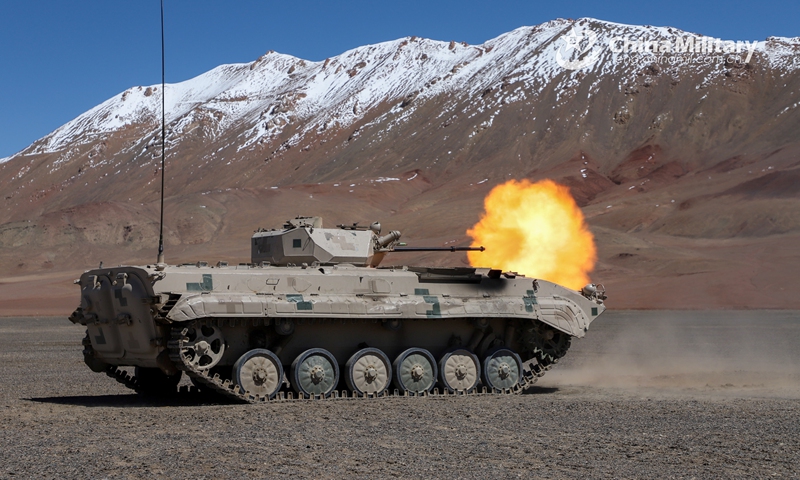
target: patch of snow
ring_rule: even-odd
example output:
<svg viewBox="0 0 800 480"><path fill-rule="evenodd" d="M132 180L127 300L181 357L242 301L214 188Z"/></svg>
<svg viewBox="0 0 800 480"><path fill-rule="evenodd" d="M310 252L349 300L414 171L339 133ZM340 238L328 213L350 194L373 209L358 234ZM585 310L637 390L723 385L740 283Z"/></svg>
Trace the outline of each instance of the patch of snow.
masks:
<svg viewBox="0 0 800 480"><path fill-rule="evenodd" d="M612 38L623 37L669 40L688 33L664 27L624 25L585 17L574 21L558 19L533 27L522 27L475 46L408 37L353 49L324 61L314 62L272 52L250 63L222 65L187 81L164 86L132 87L70 121L29 148L29 153L63 152L62 164L70 163L69 149L107 137L110 133L131 126L148 128L151 146L160 138L160 104L165 92L169 145L180 143L182 136L199 127L210 142L233 126L242 126L242 135L236 141L236 151L266 146L288 128L296 132L283 146L271 146L275 154L300 143L309 133L318 134L332 128L350 128L373 107L386 103L393 107L353 132L353 139L370 127L380 125L381 135L406 123L426 98L453 96L452 103L443 105L440 117L451 118L458 108L467 118L486 115L468 136L474 137L480 128L490 128L506 104L537 98L544 87L556 92L558 106L567 103L575 96L582 77L575 71L566 73L557 60L564 38L575 28L588 28L598 34L596 45L606 46ZM622 87L636 84L638 73L653 62L652 55L622 55L604 47L597 61L579 73L592 73L598 80L588 86L588 98L598 91L600 79L614 77ZM756 52L777 68L794 71L800 68L796 52L800 38L772 37L756 44ZM700 89L724 78L725 67L716 65L697 65ZM476 99L465 108L457 102L464 98ZM779 113L798 107L797 102ZM142 149L141 142L128 148ZM0 159L1 164L14 157Z"/></svg>

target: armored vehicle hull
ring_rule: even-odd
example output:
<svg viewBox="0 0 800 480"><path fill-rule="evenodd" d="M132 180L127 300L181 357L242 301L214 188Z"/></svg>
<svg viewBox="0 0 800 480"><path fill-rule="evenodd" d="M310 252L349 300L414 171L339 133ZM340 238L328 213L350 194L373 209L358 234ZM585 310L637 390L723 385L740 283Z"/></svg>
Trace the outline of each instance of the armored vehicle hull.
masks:
<svg viewBox="0 0 800 480"><path fill-rule="evenodd" d="M545 281L488 269L462 268L372 267L349 264L273 265L265 263L214 267L202 263L178 266L154 265L138 267L124 266L86 271L80 278L81 304L69 319L86 327L84 358L91 370L108 373L136 390L153 393L174 392L183 371L199 389L215 391L239 400L256 401L285 397L378 396L392 394L425 395L440 391L466 393L479 391L517 393L527 388L565 354L573 337L583 337L592 321L605 310L603 291L589 285L580 292ZM133 376L121 367L137 367Z"/></svg>

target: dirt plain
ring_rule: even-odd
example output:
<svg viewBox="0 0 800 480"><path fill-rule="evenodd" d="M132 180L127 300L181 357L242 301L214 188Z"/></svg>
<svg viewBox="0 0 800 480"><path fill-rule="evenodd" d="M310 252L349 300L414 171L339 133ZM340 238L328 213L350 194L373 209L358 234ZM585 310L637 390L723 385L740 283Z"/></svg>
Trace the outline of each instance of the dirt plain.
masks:
<svg viewBox="0 0 800 480"><path fill-rule="evenodd" d="M608 312L595 322L585 338L574 342L569 354L526 395L505 397L397 398L378 400L295 401L262 405L230 405L182 398L158 401L137 396L104 375L91 373L82 363L80 341L84 331L63 318L0 318L0 373L5 388L0 389L0 478L271 478L281 476L327 478L340 477L465 478L796 478L800 473L800 355L800 311L707 312Z"/></svg>
<svg viewBox="0 0 800 480"><path fill-rule="evenodd" d="M567 87L565 74L547 85L525 86L532 97L524 102L506 102L519 85L509 76L481 93L460 92L418 100L401 113L387 114L397 101L382 102L345 128L305 129L310 119L300 118L269 142L240 151L238 138L249 124L212 136L213 125L173 139L178 147L168 152L165 237L167 262L249 262L249 238L257 227L271 228L296 215L322 215L327 225L380 220L386 229L399 229L411 245L466 245L489 189L510 179L553 179L570 187L596 238L599 258L591 280L606 284L610 309L530 393L522 396L271 403L252 407L182 399L160 401L139 397L107 377L89 372L80 358L82 329L65 320L80 298L72 280L99 263L136 265L154 261L158 228L158 154L150 146L155 125L147 121L95 139L78 136L61 150L37 154L37 143L0 167L0 417L0 478L75 478L378 477L671 478L798 477L800 458L800 312L800 249L800 147L796 134L800 119L795 96L800 76L758 60L752 68L730 69L708 84L704 71L640 69L625 86L616 75L605 76L598 94L587 94L596 77L586 77L579 88ZM464 266L466 257L419 254L386 258L388 264ZM310 131L297 148L283 148L298 131ZM487 120L493 128L474 130Z"/></svg>

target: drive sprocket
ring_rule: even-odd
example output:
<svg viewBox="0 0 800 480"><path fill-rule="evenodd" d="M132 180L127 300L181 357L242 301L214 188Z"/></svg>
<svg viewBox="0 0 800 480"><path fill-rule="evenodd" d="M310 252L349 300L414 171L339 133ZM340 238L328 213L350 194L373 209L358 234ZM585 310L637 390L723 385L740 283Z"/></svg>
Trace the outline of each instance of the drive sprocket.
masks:
<svg viewBox="0 0 800 480"><path fill-rule="evenodd" d="M540 363L544 365L548 365L556 363L566 354L571 344L571 336L552 327L542 322L534 320L530 326L524 330L522 337L522 342L524 349L537 358Z"/></svg>

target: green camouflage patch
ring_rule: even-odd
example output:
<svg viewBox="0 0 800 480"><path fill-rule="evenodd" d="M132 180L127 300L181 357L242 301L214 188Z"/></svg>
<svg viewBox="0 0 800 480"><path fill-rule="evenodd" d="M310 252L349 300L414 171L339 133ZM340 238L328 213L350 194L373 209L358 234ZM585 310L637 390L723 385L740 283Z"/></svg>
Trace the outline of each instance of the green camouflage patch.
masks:
<svg viewBox="0 0 800 480"><path fill-rule="evenodd" d="M530 313L534 312L534 305L538 303L537 299L536 299L534 290L527 290L526 293L527 295L523 297L526 312L530 312Z"/></svg>
<svg viewBox="0 0 800 480"><path fill-rule="evenodd" d="M440 304L437 296L423 295L424 301L432 305L432 309L426 311L426 318L442 318L441 313ZM424 290L427 292L427 289Z"/></svg>
<svg viewBox="0 0 800 480"><path fill-rule="evenodd" d="M202 274L202 282L187 282L186 287L187 291L213 291L213 282L211 274Z"/></svg>
<svg viewBox="0 0 800 480"><path fill-rule="evenodd" d="M299 312L301 310L305 311L309 311L313 310L313 303L309 301L304 301L303 295L299 294L286 294L287 301L296 303L296 308Z"/></svg>

